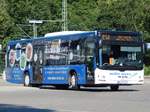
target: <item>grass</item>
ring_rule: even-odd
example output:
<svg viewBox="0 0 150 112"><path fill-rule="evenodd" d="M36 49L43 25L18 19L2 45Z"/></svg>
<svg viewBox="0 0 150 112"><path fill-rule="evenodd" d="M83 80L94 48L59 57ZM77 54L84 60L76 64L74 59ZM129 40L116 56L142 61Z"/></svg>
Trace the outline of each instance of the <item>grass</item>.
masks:
<svg viewBox="0 0 150 112"><path fill-rule="evenodd" d="M4 65L0 64L0 76L2 74L4 69Z"/></svg>
<svg viewBox="0 0 150 112"><path fill-rule="evenodd" d="M150 66L145 66L144 69L144 75L146 76L150 76Z"/></svg>

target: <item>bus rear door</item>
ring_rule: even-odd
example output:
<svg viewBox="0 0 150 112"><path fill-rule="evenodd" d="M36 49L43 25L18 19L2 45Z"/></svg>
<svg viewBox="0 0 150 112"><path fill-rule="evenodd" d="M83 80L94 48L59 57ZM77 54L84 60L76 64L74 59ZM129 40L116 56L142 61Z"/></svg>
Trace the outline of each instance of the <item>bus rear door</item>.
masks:
<svg viewBox="0 0 150 112"><path fill-rule="evenodd" d="M41 84L43 80L43 74L42 76L43 72L42 74L43 67L44 53L44 46L36 46L32 49L34 49L33 52L33 82L39 84Z"/></svg>

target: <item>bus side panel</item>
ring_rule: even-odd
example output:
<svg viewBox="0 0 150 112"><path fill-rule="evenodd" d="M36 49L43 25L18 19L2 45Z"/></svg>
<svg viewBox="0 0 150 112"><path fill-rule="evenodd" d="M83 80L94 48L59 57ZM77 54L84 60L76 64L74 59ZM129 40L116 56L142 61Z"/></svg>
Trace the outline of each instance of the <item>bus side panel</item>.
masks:
<svg viewBox="0 0 150 112"><path fill-rule="evenodd" d="M43 84L68 84L68 73L69 67L67 66L47 66L42 68L44 69L42 70L43 74Z"/></svg>
<svg viewBox="0 0 150 112"><path fill-rule="evenodd" d="M70 70L75 70L77 74L78 82L79 85L85 85L86 83L86 65L72 65L68 68L70 68Z"/></svg>
<svg viewBox="0 0 150 112"><path fill-rule="evenodd" d="M78 79L78 84L86 84L86 74L85 69L86 71L85 67L86 69L85 65L71 65L65 66L66 65L62 66L48 66L43 68L43 84L68 84L69 72L71 70L72 70L76 71Z"/></svg>
<svg viewBox="0 0 150 112"><path fill-rule="evenodd" d="M20 69L19 67L15 67L11 68L7 67L9 68L6 68L6 79L8 82L20 84L23 83L23 73Z"/></svg>

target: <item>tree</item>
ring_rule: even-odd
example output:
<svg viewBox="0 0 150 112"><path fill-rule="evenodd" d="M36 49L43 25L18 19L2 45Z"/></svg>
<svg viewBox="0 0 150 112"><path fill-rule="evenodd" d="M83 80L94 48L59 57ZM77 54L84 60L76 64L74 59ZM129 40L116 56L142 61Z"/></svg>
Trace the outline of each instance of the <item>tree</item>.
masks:
<svg viewBox="0 0 150 112"><path fill-rule="evenodd" d="M11 21L11 17L9 15L7 11L7 7L8 7L6 2L4 0L0 0L0 38L4 38L9 32L8 31L10 27L11 27L13 23Z"/></svg>
<svg viewBox="0 0 150 112"><path fill-rule="evenodd" d="M139 31L143 32L145 40L146 40L150 41L149 34L150 36L150 24L149 26L150 17L149 12L150 14L150 1L148 0L68 0L68 20L69 30L83 30L106 29L115 29L135 31ZM24 25L20 25L26 33L32 36L33 34L32 26L24 26L25 23L25 25L29 25L29 20L33 19L40 20L52 20L61 19L62 17L61 9L62 7L62 3L61 5L62 0L8 0L1 0L0 21L2 24L1 23L0 28L1 30L0 35L11 37L22 37L26 36L17 26L17 24L22 24ZM48 32L60 31L61 29L61 23L55 23L45 22L45 23L38 25L38 35L43 35Z"/></svg>
<svg viewBox="0 0 150 112"><path fill-rule="evenodd" d="M9 9L9 13L14 19L14 23L17 24L24 24L29 25L29 20L50 20L61 19L61 4L60 0L41 0L43 1L39 0L7 0L10 7ZM60 30L61 28L61 27L58 23L54 23L46 22L46 23L39 25L38 30L39 31L38 34L41 35L45 34L47 32ZM28 27L23 27L25 25L22 25L22 26L27 33L30 35L32 35L32 26ZM16 26L14 26L15 33L16 32L18 32ZM22 33L19 34L22 35ZM58 27L59 25L59 29ZM18 33L17 35L19 35Z"/></svg>
<svg viewBox="0 0 150 112"><path fill-rule="evenodd" d="M97 5L96 0L79 0L71 1L71 0L69 1L70 5L69 3L68 8L69 28L71 30L92 30L94 29L96 25L97 9Z"/></svg>

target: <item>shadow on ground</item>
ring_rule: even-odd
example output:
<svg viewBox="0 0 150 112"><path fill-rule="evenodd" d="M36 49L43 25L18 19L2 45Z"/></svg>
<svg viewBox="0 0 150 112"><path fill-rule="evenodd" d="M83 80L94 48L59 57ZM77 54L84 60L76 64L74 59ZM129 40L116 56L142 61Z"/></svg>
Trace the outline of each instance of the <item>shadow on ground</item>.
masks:
<svg viewBox="0 0 150 112"><path fill-rule="evenodd" d="M80 91L85 92L83 91L88 92L135 92L140 90L132 89L126 89L128 88L122 89L122 88L117 91L113 91L108 88L94 87L95 88L91 87L82 87L82 88L78 90L66 89L56 89L55 87L49 86L42 86L38 88L43 89L57 90L62 90L75 91Z"/></svg>
<svg viewBox="0 0 150 112"><path fill-rule="evenodd" d="M81 91L94 92L135 92L140 90L132 89L120 89L116 91L113 91L109 89L98 89L100 88L97 89L93 88L95 89L88 88L83 89L79 90Z"/></svg>
<svg viewBox="0 0 150 112"><path fill-rule="evenodd" d="M42 109L32 108L34 107L22 106L7 104L0 104L0 112L57 112L54 110Z"/></svg>

